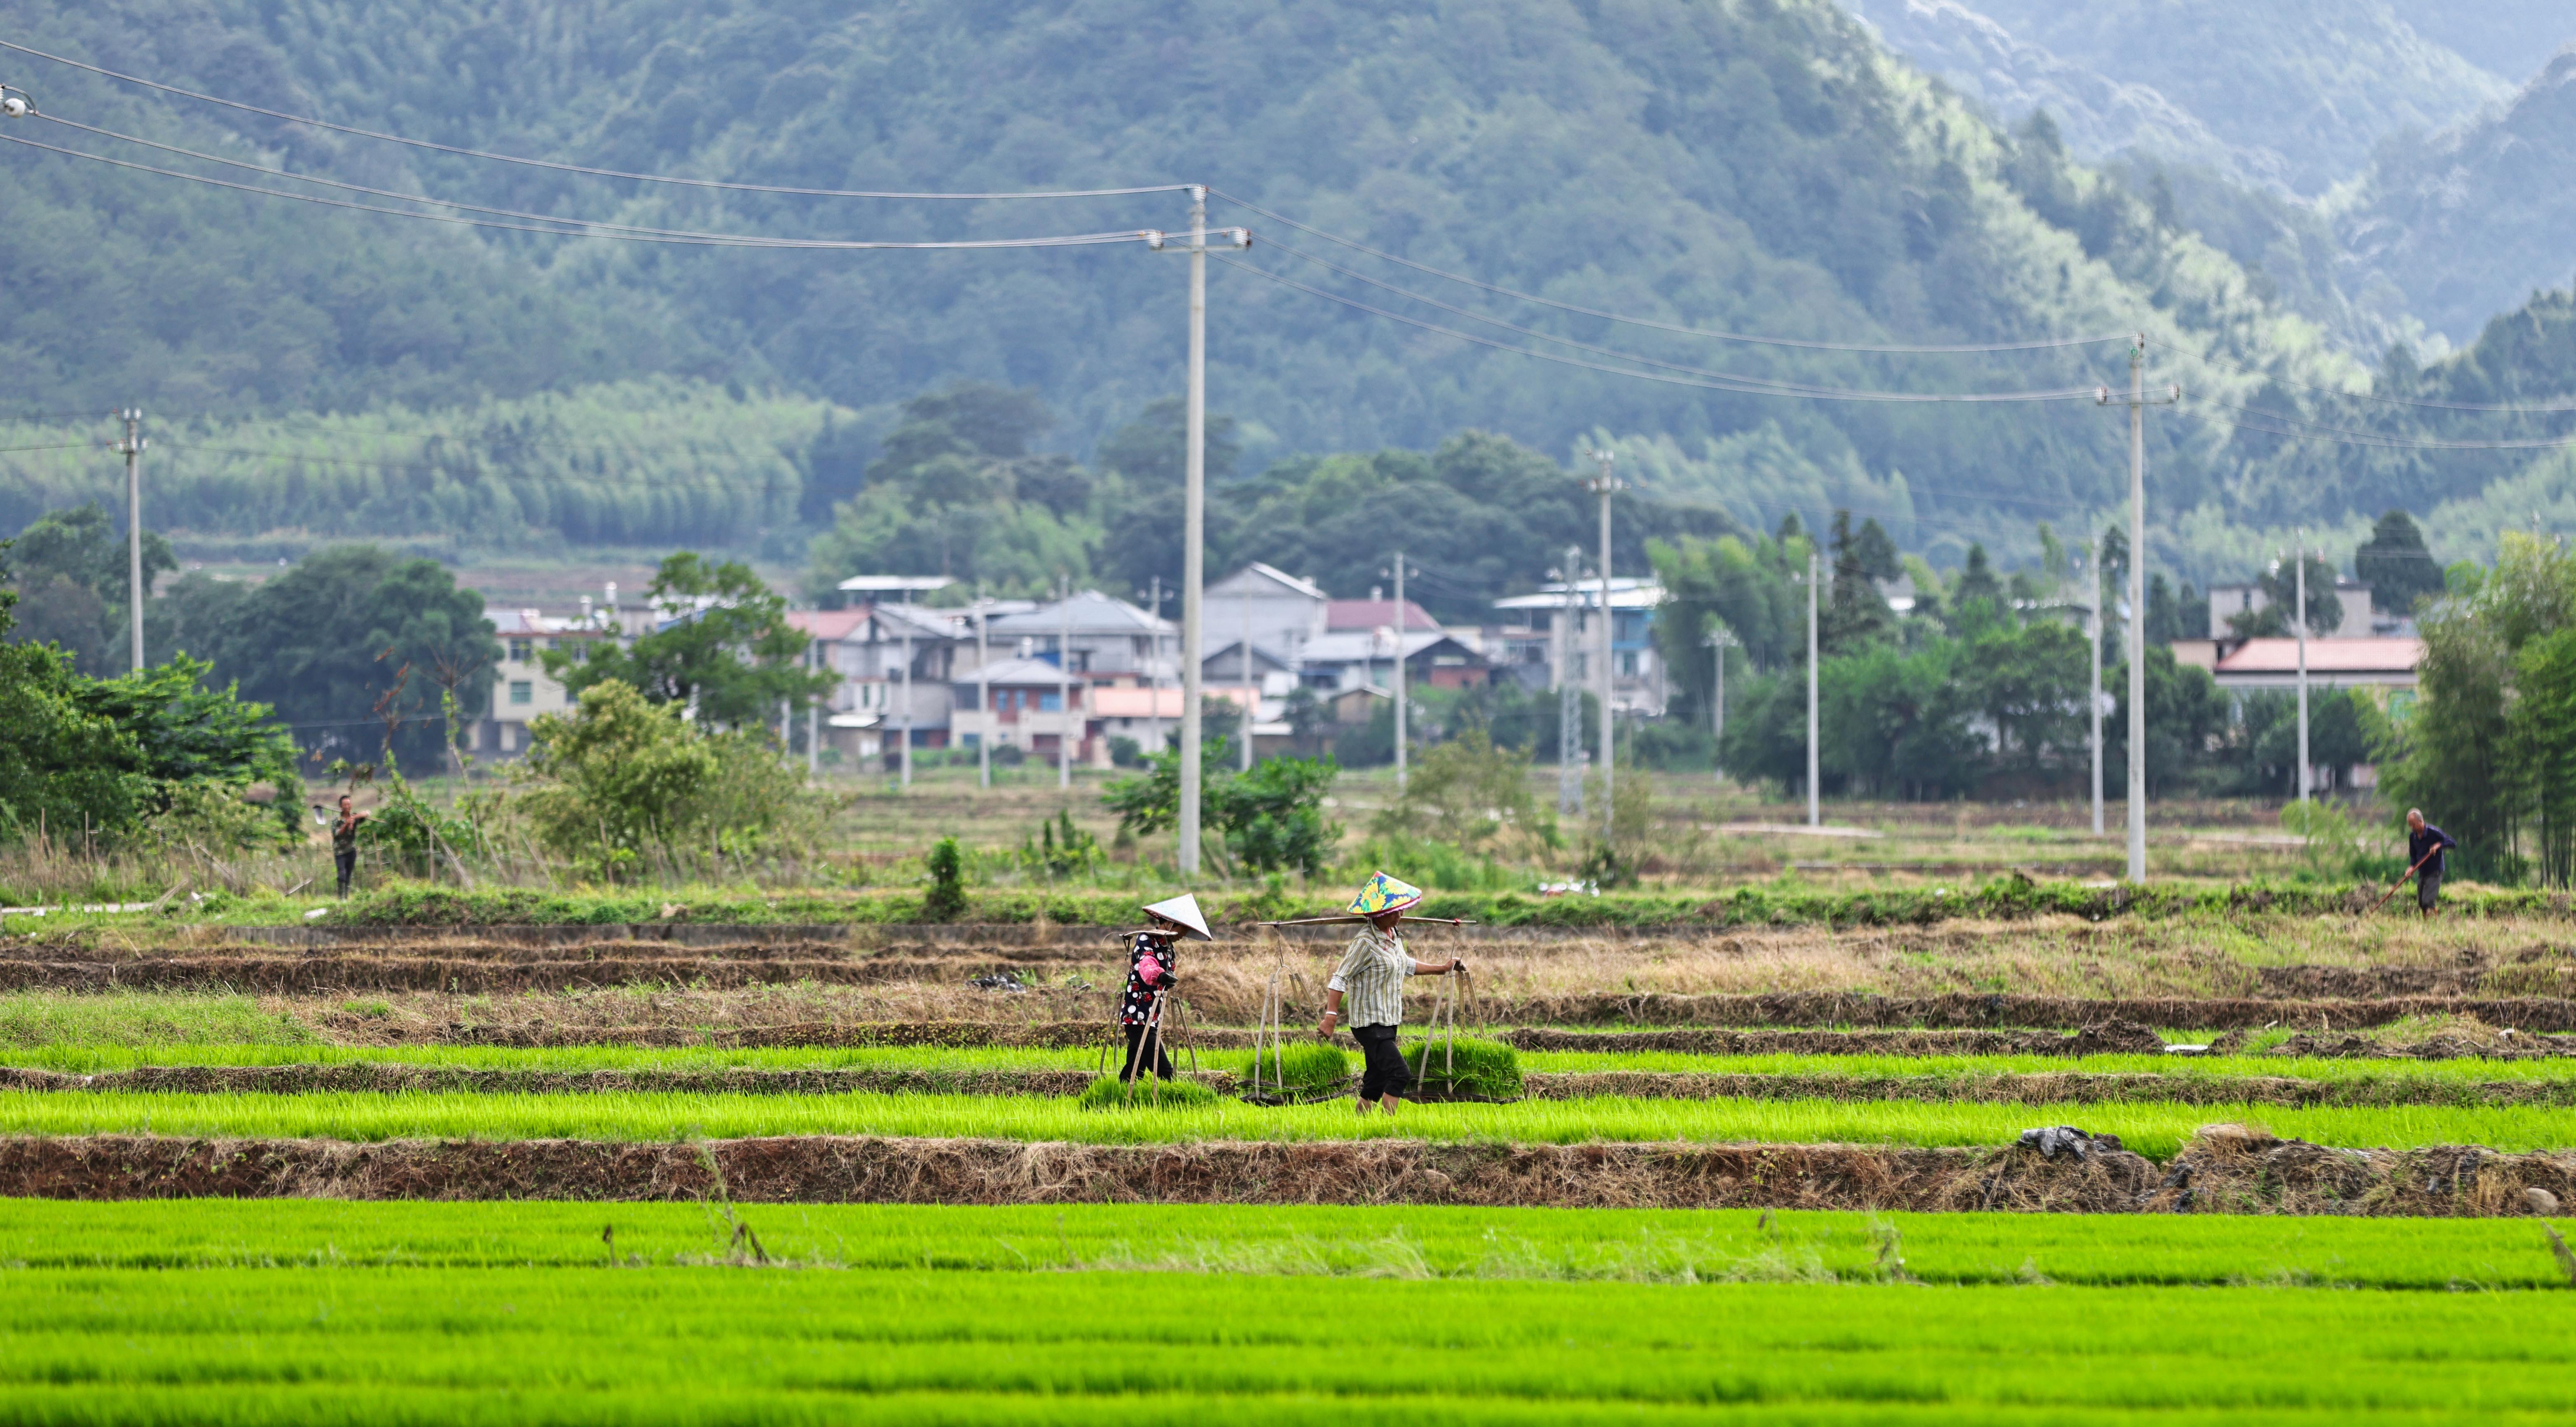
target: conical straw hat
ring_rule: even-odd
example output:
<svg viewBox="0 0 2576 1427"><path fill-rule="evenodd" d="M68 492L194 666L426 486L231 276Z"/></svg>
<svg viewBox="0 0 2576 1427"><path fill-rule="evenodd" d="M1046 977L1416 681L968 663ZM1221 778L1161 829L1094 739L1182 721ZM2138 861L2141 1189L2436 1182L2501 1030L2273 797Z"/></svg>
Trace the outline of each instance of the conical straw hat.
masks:
<svg viewBox="0 0 2576 1427"><path fill-rule="evenodd" d="M1185 893L1181 896L1145 907L1147 913L1163 917L1185 928L1198 939L1212 941L1213 937L1197 904L1194 895Z"/></svg>
<svg viewBox="0 0 2576 1427"><path fill-rule="evenodd" d="M1375 873L1362 888L1349 907L1350 912L1364 917L1408 910L1424 898L1423 890L1399 880L1381 870Z"/></svg>

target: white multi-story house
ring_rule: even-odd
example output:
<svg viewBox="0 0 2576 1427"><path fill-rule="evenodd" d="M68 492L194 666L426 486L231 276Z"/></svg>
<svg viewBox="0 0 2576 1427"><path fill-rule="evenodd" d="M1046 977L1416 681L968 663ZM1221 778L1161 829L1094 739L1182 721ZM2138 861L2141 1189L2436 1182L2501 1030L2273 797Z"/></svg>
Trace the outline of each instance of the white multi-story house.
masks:
<svg viewBox="0 0 2576 1427"><path fill-rule="evenodd" d="M548 617L533 608L489 612L501 649L488 714L476 723L471 743L478 756L516 757L529 747L528 725L540 715L565 713L573 704L562 682L548 673L542 658L546 652L569 652L577 663L602 644L629 642L650 618L649 611L631 619L611 604L594 609L586 596L579 616Z"/></svg>
<svg viewBox="0 0 2576 1427"><path fill-rule="evenodd" d="M1526 681L1557 688L1570 679L1589 691L1596 687L1603 600L1602 580L1579 581L1572 593L1573 619L1567 619L1568 591L1563 583L1544 584L1538 593L1495 601L1506 622L1496 633L1501 660L1516 673L1529 664L1543 664L1546 678ZM1608 583L1614 710L1651 717L1661 716L1667 700L1666 674L1652 640L1653 623L1664 592L1655 578L1613 577Z"/></svg>

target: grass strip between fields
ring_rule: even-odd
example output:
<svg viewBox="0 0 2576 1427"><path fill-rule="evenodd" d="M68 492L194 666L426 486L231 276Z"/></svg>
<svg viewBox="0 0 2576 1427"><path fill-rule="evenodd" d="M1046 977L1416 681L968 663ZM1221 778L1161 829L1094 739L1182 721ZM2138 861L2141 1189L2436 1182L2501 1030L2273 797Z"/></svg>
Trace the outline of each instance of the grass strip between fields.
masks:
<svg viewBox="0 0 2576 1427"><path fill-rule="evenodd" d="M741 1205L731 1212L694 1203L445 1202L227 1199L102 1203L0 1198L0 1268L293 1268L656 1267L750 1263L750 1251L731 1236L735 1222L749 1223L775 1263L814 1268L1013 1272L1142 1271L1409 1279L1462 1278L1646 1282L1898 1282L1977 1284L2327 1286L2407 1290L2566 1288L2540 1227L2527 1220L1934 1214L1807 1211L1076 1204L1043 1206Z"/></svg>
<svg viewBox="0 0 2576 1427"><path fill-rule="evenodd" d="M1266 1109L1233 1102L1194 1108L1087 1111L1068 1100L934 1095L784 1096L615 1092L588 1095L323 1093L267 1096L101 1093L0 1092L0 1134L69 1136L123 1133L197 1137L529 1140L558 1138L657 1143L700 1137L860 1135L1140 1144L1225 1140L1304 1142L1389 1138L1562 1144L1672 1141L1943 1146L2001 1145L2033 1125L2062 1123L2118 1136L2132 1149L2158 1159L2174 1155L2201 1125L2233 1118L2257 1120L2278 1134L2339 1147L2404 1149L2466 1143L2511 1152L2576 1146L2576 1110L2525 1106L2259 1107L2141 1102L2027 1106L1913 1101L1604 1099L1406 1106L1401 1115L1356 1117L1340 1102Z"/></svg>
<svg viewBox="0 0 2576 1427"><path fill-rule="evenodd" d="M1757 1284L1554 1283L1133 1274L497 1269L401 1269L348 1272L12 1270L0 1302L0 1414L14 1421L373 1422L997 1422L1159 1424L1306 1422L1359 1415L1413 1425L1673 1421L1980 1423L2104 1420L2348 1422L2373 1414L2492 1424L2545 1420L2576 1412L2576 1293L2418 1294Z"/></svg>

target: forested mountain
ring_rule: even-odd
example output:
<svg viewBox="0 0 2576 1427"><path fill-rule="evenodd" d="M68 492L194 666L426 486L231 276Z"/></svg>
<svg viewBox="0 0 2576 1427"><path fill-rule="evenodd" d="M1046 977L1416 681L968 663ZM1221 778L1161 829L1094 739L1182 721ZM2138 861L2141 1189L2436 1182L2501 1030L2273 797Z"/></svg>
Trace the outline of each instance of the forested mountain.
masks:
<svg viewBox="0 0 2576 1427"><path fill-rule="evenodd" d="M2043 106L2057 118L2079 155L2096 160L2125 150L2216 166L2238 180L2312 197L2361 171L2387 135L2441 130L2505 98L2556 42L2576 38L2576 22L2559 6L2555 24L2535 5L2459 32L2501 59L2516 36L2529 47L2503 71L2489 70L2425 33L2404 12L2436 6L2393 6L2384 0L2171 0L2155 5L2086 6L2051 0L1850 0L1898 51L1982 99L2010 121Z"/></svg>
<svg viewBox="0 0 2576 1427"><path fill-rule="evenodd" d="M2469 340L2495 314L2523 303L2536 288L2563 285L2576 273L2576 49L2558 53L2501 111L2449 132L2388 143L2364 182L2333 205L2335 222L2351 255L2353 285L2384 281L2432 328L2459 342Z"/></svg>
<svg viewBox="0 0 2576 1427"><path fill-rule="evenodd" d="M186 532L191 553L264 559L333 538L384 538L414 554L447 555L462 549L544 552L567 544L649 546L694 542L796 556L803 546L805 474L834 414L819 400L747 393L661 376L446 409L199 417L149 422L147 517L155 527ZM44 511L93 502L122 509L122 463L103 447L115 424L92 420L13 426L8 473L0 485L0 528L15 529Z"/></svg>
<svg viewBox="0 0 2576 1427"><path fill-rule="evenodd" d="M802 187L961 191L1213 182L1215 220L1252 225L1260 243L1211 271L1211 403L1235 420L1238 480L1328 453L1430 452L1474 429L1556 460L1611 444L1646 497L1740 528L1855 509L1946 565L1977 539L2004 555L2031 549L2036 519L2085 528L2121 497L2124 422L2087 401L1971 405L1790 399L1760 382L1917 393L2090 388L2126 379L2122 344L1910 356L1725 342L1519 302L1309 236L1246 202L1420 264L1672 325L1852 344L1971 343L2148 332L2153 378L2189 382L2195 401L2148 422L2161 561L2203 577L2284 510L2363 524L2378 511L2328 489L2276 496L2226 422L2274 376L2303 392L2367 379L2319 327L2339 321L2313 221L2218 178L2140 166L2098 174L2044 121L2005 129L1890 54L1826 0L1335 2L880 4L828 13L734 0L430 0L401 8L326 0L114 0L75 7L0 0L0 37L265 105L454 144L613 168ZM683 541L788 553L864 487L900 403L963 378L1034 392L1056 419L1034 450L1131 482L1094 539L1176 497L1102 448L1180 388L1183 264L1138 245L997 252L784 251L579 241L407 221L268 199L3 147L20 200L0 234L0 315L23 413L145 405L156 435L154 516L200 538L392 536L413 544ZM945 205L642 185L389 145L187 101L14 54L1 74L57 117L353 184L628 224L802 238L940 239L1178 227L1179 194ZM2342 31L2302 4L2284 22L2349 63L2283 59L2285 40L2187 95L2274 86L2245 113L2349 112L2384 89L2422 110L2475 76L2374 6ZM114 493L113 457L99 450L0 452L0 517ZM236 180L275 182L30 119L0 133ZM1618 373L1536 360L1360 311L1287 283ZM2415 506L2472 495L2491 471L2438 465ZM890 496L859 512L863 545L924 516ZM2026 10L2061 39L2115 47L2130 31ZM1230 517L1249 515L1275 486L1219 492ZM20 447L105 434L21 425ZM2238 17L2189 0L2223 41Z"/></svg>
<svg viewBox="0 0 2576 1427"><path fill-rule="evenodd" d="M1196 180L1420 262L1670 322L1850 341L1980 341L2146 329L2166 341L2303 361L2315 335L2260 303L2233 266L2071 164L2049 136L2015 143L1890 59L1825 3L1444 4L1030 4L975 12L901 3L827 17L726 0L619 5L472 0L409 7L112 1L76 9L11 5L12 36L281 107L432 138L606 165L802 185L990 189ZM691 251L460 232L244 198L12 150L10 164L65 216L0 230L0 262L13 276L87 270L96 281L10 281L11 300L47 314L10 332L39 410L137 400L177 417L516 394L643 367L876 407L958 376L1040 389L1075 455L1179 385L1181 268L1139 247L971 254ZM1213 400L1241 419L1248 472L1288 453L1437 444L1476 427L1558 454L1592 431L1667 438L1695 460L1755 432L1824 473L1822 500L1868 503L1903 479L1909 544L2111 500L2119 485L2117 425L2089 407L1826 405L1555 367L1386 322L1221 265L1212 298ZM1023 206L890 204L651 189L391 147L132 91L23 58L10 71L50 113L370 184L645 224L826 236L942 237L1177 225L1176 195ZM2120 372L2117 344L2029 354L1899 359L1710 343L1511 305L1450 285L1442 298L1571 338L1751 378L1918 390L2085 386ZM1217 215L1261 230L1251 264L1451 326L1466 321L1300 262L1317 241L1220 201ZM2188 419L2156 422L2156 460L2177 502L2217 498L2213 435ZM85 341L89 313L129 312L182 342ZM318 268L354 297L345 308L281 302ZM1766 528L1788 512L1739 494L1728 509ZM111 231L132 250L84 267L92 234ZM292 315L286 326L228 321L229 303ZM458 287L457 304L405 296L431 278ZM1380 264L1371 275L1421 286L1433 280Z"/></svg>

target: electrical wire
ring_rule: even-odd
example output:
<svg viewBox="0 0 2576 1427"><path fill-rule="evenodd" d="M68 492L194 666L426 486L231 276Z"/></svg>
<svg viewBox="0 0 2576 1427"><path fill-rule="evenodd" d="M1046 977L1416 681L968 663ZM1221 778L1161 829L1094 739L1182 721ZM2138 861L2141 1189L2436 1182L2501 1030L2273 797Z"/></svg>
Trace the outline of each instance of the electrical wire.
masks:
<svg viewBox="0 0 2576 1427"><path fill-rule="evenodd" d="M1210 195L1318 238L1436 277L1502 296L1584 316L1683 335L1754 344L1813 350L1902 355L1951 355L2051 349L2129 341L2133 333L2001 343L1926 344L1868 344L1771 337L1693 327L1624 315L1551 299L1428 266L1310 226L1211 187Z"/></svg>
<svg viewBox="0 0 2576 1427"><path fill-rule="evenodd" d="M75 449L108 449L107 443L93 441L6 447L0 447L0 454Z"/></svg>
<svg viewBox="0 0 2576 1427"><path fill-rule="evenodd" d="M383 207L246 184L94 154L0 133L0 140L71 157L232 190L282 198L323 206L468 227L524 232L553 237L588 238L665 245L835 251L872 250L969 250L1067 247L1150 240L1149 230L1021 238L903 242L864 240L776 239L745 235L721 235L706 237L662 237L630 232L577 231ZM577 220L549 220L569 224Z"/></svg>
<svg viewBox="0 0 2576 1427"><path fill-rule="evenodd" d="M1400 314L1301 283L1263 268L1221 256L1217 261L1301 292L1378 316L1470 343L1554 363L1660 383L1751 395L1795 397L1801 399L1907 403L1987 403L2092 400L2094 388L1996 393L1906 393L1819 387L1715 373L1699 374L1716 379L1706 380L1612 366L1525 348ZM1669 367L1648 359L1615 354L1624 360Z"/></svg>
<svg viewBox="0 0 2576 1427"><path fill-rule="evenodd" d="M2212 398L2197 398L2200 402L2264 421L2300 429L2282 430L2221 418L2222 424L2281 436L2387 449L2496 451L2576 448L2576 434L2555 437L2472 441L2397 437L2348 428L2328 426L2297 417L2242 406Z"/></svg>
<svg viewBox="0 0 2576 1427"><path fill-rule="evenodd" d="M2156 340L2152 344L2193 359L2223 367L2246 375L2264 378L2308 390L2322 392L2344 400L2422 408L2482 413L2540 415L2576 413L2576 400L2560 403L2533 405L2466 403L2383 396L2372 393L2358 393L2270 373L2218 356L2196 352L2189 348Z"/></svg>
<svg viewBox="0 0 2576 1427"><path fill-rule="evenodd" d="M248 171L270 178L311 184L404 202L561 226L565 231L558 236L610 236L616 234L640 234L663 238L713 240L756 246L786 246L798 241L764 236L660 228L563 217L548 214L478 205L356 184L313 175L293 173L235 159L169 145L40 113L35 117L98 136L196 160Z"/></svg>
<svg viewBox="0 0 2576 1427"><path fill-rule="evenodd" d="M796 196L892 200L955 200L986 201L1110 197L1188 191L1193 185L1179 183L1118 188L1011 192L918 192L843 190L745 183L621 171L475 150L296 115L157 82L0 39L0 47L114 80L189 99L344 134L458 156L598 177L710 189Z"/></svg>
<svg viewBox="0 0 2576 1427"><path fill-rule="evenodd" d="M1567 338L1487 316L1443 302L1272 242L1267 247L1349 278L1454 315L1539 340L1615 359L1718 380L1734 381L1762 387L1809 392L1833 390L1673 363Z"/></svg>

